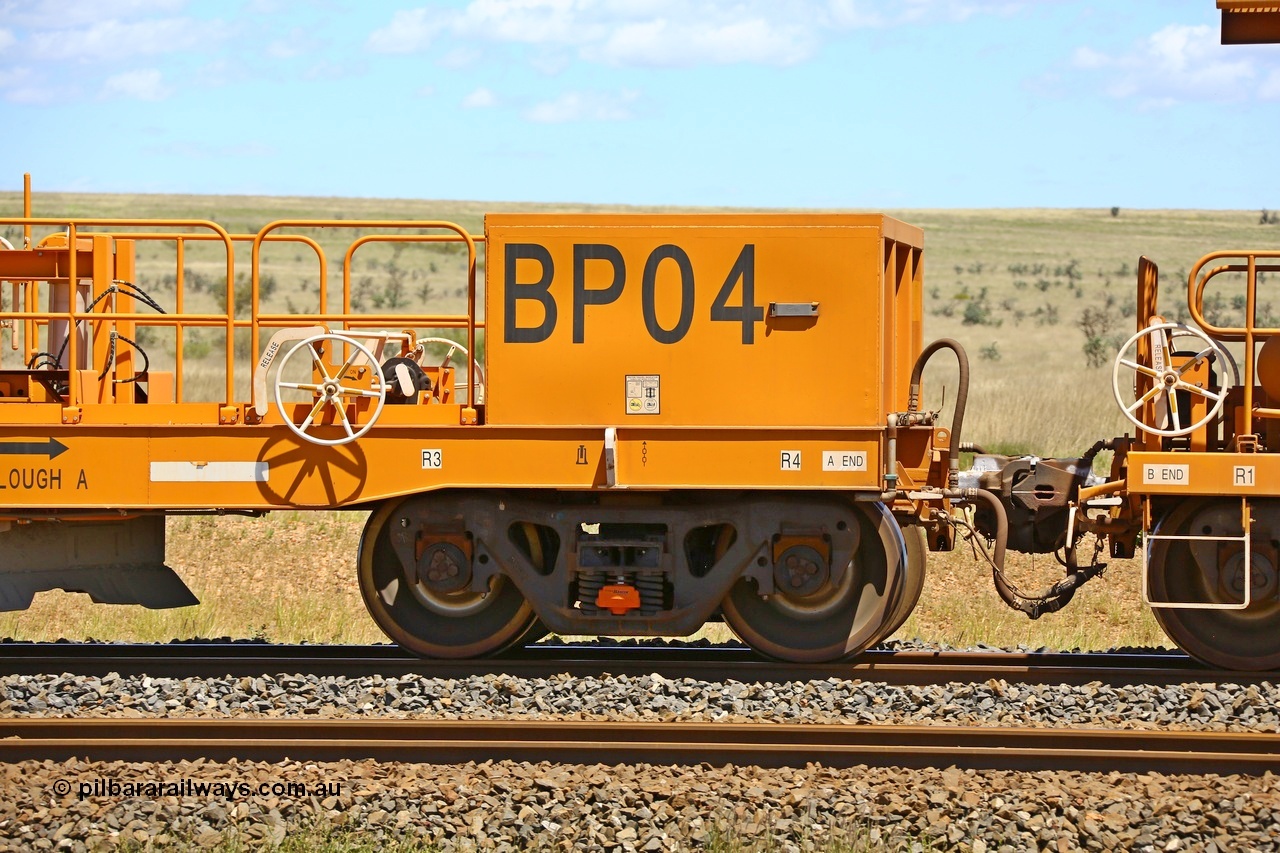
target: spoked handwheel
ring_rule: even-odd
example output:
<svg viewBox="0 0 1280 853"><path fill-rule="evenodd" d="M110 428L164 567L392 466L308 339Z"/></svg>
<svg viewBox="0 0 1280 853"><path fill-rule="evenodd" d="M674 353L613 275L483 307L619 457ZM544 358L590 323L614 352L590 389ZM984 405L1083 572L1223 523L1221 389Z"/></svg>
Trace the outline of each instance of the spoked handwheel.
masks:
<svg viewBox="0 0 1280 853"><path fill-rule="evenodd" d="M460 564L461 551L440 547L420 560L414 572L407 573L392 544L389 531L403 503L389 502L370 517L362 536L359 554L359 583L364 603L378 626L405 649L420 656L435 658L466 658L493 655L527 639L536 630L537 616L516 585L504 576L496 577L486 594L468 589L469 567Z"/></svg>
<svg viewBox="0 0 1280 853"><path fill-rule="evenodd" d="M1277 541L1280 536L1280 501L1251 501L1252 522L1250 565L1246 566L1242 540L1152 538L1149 561L1148 596L1153 603L1163 602L1226 605L1243 604L1246 583L1250 584L1250 606L1246 609L1198 609L1153 606L1153 614L1163 630L1180 649L1207 664L1226 669L1254 671L1280 669L1280 604ZM1203 499L1180 505L1162 519L1153 533L1160 535L1235 537L1243 535L1240 499Z"/></svg>
<svg viewBox="0 0 1280 853"><path fill-rule="evenodd" d="M454 385L455 391L462 386L468 389L467 405L478 405L484 401L484 378L483 371L478 361L470 358L470 353L464 345L449 338L437 337L418 338L418 345L433 344L443 346L447 348L445 356L441 360L438 367L441 371L448 368L456 351L460 351L468 362L468 382L461 386ZM443 390L437 387L434 391L438 399Z"/></svg>
<svg viewBox="0 0 1280 853"><path fill-rule="evenodd" d="M1220 414L1229 389L1239 383L1238 368L1230 352L1199 329L1179 323L1155 322L1131 336L1120 349L1113 366L1113 395L1124 416L1138 428L1153 435L1172 437L1187 435L1202 427ZM1221 388L1213 389L1187 381L1186 377L1192 368L1207 361L1224 367ZM1207 411L1192 423L1190 413L1179 409L1179 393L1190 402L1202 397ZM1147 423L1143 420L1144 408L1152 403L1163 425ZM1179 341L1193 346L1189 355L1179 355ZM1143 390L1133 402L1127 402L1136 385ZM1149 353L1149 358L1140 355L1144 347Z"/></svg>
<svg viewBox="0 0 1280 853"><path fill-rule="evenodd" d="M292 348L280 362L275 381L275 399L285 425L295 434L309 443L330 446L346 444L366 434L379 416L386 402L387 384L371 351L361 343L347 336L333 333L324 333L305 338ZM294 424L283 397L286 391L303 392L311 404L311 409L300 424ZM374 401L363 425L355 428L347 413L347 407L363 398ZM331 417L342 426L343 433L336 438L323 438L318 432L325 417ZM324 350L327 343L335 354L348 346L350 355L336 368L326 362ZM367 387L357 379L362 370L370 376ZM300 369L307 374L305 381L297 380L292 374Z"/></svg>
<svg viewBox="0 0 1280 853"><path fill-rule="evenodd" d="M903 597L907 554L902 532L888 509L882 503L853 505L859 536L853 559L837 584L825 572L812 576L822 581L816 585L800 584L798 590L779 583L774 594L766 598L759 596L755 582L744 579L735 584L722 602L723 617L732 630L752 648L771 657L794 662L819 662L835 660L859 653L879 639L895 614L895 606Z"/></svg>

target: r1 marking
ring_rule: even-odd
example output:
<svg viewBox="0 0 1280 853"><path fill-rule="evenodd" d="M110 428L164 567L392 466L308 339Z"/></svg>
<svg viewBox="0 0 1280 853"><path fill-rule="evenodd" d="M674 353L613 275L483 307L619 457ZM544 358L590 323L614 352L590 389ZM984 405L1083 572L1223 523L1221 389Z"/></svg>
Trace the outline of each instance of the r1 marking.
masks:
<svg viewBox="0 0 1280 853"><path fill-rule="evenodd" d="M1237 486L1251 487L1255 486L1255 466L1234 466L1233 470L1232 485Z"/></svg>
<svg viewBox="0 0 1280 853"><path fill-rule="evenodd" d="M422 469L442 469L442 449L423 449L421 453Z"/></svg>

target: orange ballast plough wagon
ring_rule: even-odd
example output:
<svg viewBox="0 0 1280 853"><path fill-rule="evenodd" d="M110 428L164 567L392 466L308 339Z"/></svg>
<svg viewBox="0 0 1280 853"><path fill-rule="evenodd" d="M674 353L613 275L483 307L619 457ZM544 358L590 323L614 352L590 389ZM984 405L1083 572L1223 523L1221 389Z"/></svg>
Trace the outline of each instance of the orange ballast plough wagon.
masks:
<svg viewBox="0 0 1280 853"><path fill-rule="evenodd" d="M888 216L835 214L489 214L479 235L449 221L278 220L251 234L234 234L207 220L33 218L28 182L23 213L0 221L23 229L21 245L0 246L1 318L11 334L0 359L0 608L25 609L36 592L58 588L87 592L97 601L172 608L196 599L164 561L164 517L181 513L262 513L280 509L362 509L370 514L355 563L364 600L380 628L408 650L429 657L492 655L545 634L686 635L718 617L761 653L796 661L852 656L897 630L919 599L928 551L952 549L958 529L977 528L1003 600L1034 617L1057 609L1102 568L1079 544L1090 534L1114 556L1131 556L1144 538L1151 601L1173 639L1197 656L1243 668L1277 665L1275 543L1268 538L1280 476L1267 461L1272 439L1269 329L1200 329L1190 351L1171 339L1191 333L1154 315L1154 266L1142 267L1140 328L1116 364L1117 395L1140 437L1101 441L1075 460L977 454L971 470L958 470L969 364L955 341L923 344L923 232ZM361 310L353 296L353 264L363 246L444 243L465 254L465 314ZM316 257L307 310L264 311L262 253L283 242ZM1001 573L1005 548L1062 555L1064 579L1039 595L1021 594ZM959 360L959 390L950 422L920 407L922 375L928 359L945 348ZM193 310L185 259L192 246L219 256L216 310ZM161 245L176 264L164 300L139 286L137 253ZM223 348L213 392L190 387L195 339ZM1226 388L1223 339L1262 347L1264 357L1245 360L1243 383ZM1245 288L1253 306L1261 254L1249 255ZM321 245L343 237L340 276ZM1092 473L1096 453L1115 450L1108 476ZM236 248L249 255L248 275L236 268Z"/></svg>

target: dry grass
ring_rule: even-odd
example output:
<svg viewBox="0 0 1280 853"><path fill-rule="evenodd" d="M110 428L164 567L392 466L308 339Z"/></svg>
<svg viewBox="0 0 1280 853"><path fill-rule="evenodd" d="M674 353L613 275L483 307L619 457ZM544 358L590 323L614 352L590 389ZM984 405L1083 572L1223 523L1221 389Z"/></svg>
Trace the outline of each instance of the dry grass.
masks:
<svg viewBox="0 0 1280 853"><path fill-rule="evenodd" d="M103 639L147 642L198 637L258 637L280 642L373 642L385 639L366 614L356 583L355 554L365 513L347 512L280 512L263 518L223 517L180 517L169 519L167 559L202 601L197 607L152 611L141 607L92 605L86 595L57 592L42 593L28 612L0 614L0 635L29 639Z"/></svg>
<svg viewBox="0 0 1280 853"><path fill-rule="evenodd" d="M1082 587L1067 608L1034 621L1004 606L994 589L989 571L960 547L952 553L931 554L925 589L920 604L895 636L899 639L922 639L968 647L980 643L1007 648L1014 647L1097 650L1121 647L1170 645L1148 610L1140 604L1140 560L1111 560L1105 574ZM1043 589L1062 577L1062 571L1051 555L1008 554L1007 573L1018 586L1029 591Z"/></svg>

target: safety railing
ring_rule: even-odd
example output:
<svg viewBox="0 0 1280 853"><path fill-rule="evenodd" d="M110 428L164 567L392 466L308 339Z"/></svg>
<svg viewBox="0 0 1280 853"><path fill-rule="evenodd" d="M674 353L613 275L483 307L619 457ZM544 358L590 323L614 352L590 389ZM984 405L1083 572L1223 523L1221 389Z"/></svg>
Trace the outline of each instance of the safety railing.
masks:
<svg viewBox="0 0 1280 853"><path fill-rule="evenodd" d="M1168 534L1154 532L1152 528L1150 502L1143 501L1144 519L1144 530L1151 531L1144 535L1142 546L1142 598L1144 603L1154 608L1193 610L1247 610L1252 603L1252 579L1251 516L1248 498L1241 498L1241 525L1242 531L1241 535L1183 534ZM1149 581L1151 551L1157 541L1216 542L1242 542L1244 562L1242 600L1234 603L1226 603L1206 601L1172 601L1152 600Z"/></svg>
<svg viewBox="0 0 1280 853"><path fill-rule="evenodd" d="M1256 324L1258 274L1263 273L1280 273L1280 251L1221 251L1205 255L1195 265L1188 275L1188 305L1190 314L1201 329L1218 340L1244 343L1243 411L1262 418L1280 418L1280 409L1253 406L1256 377L1256 346L1257 342L1280 334L1280 327L1261 327ZM1246 287L1243 327L1219 326L1209 322L1204 315L1204 296L1207 285L1216 277L1228 273L1245 273ZM1277 263L1260 263L1267 259L1276 259ZM1230 262L1209 266L1224 259Z"/></svg>
<svg viewBox="0 0 1280 853"><path fill-rule="evenodd" d="M253 239L251 263L251 352L260 352L260 330L262 326L304 326L322 322L326 325L339 323L342 330L375 329L394 323L433 328L465 328L467 335L468 370L473 373L477 365L476 331L484 325L477 320L477 244L483 242L483 236L473 235L457 223L441 220L277 220L263 227ZM376 314L352 312L352 259L361 246L377 243L461 243L466 246L467 310L466 315L446 314L430 315ZM274 232L285 228L340 229L412 229L420 231L446 231L452 234L392 234L380 233L361 235L352 241L344 253L342 272L342 311L337 313L328 310L327 276L322 269L319 285L321 312L317 314L268 314L260 312L260 260L262 243L276 236ZM475 406L476 383L468 382L467 406Z"/></svg>
<svg viewBox="0 0 1280 853"><path fill-rule="evenodd" d="M24 341L27 359L34 355L39 326L60 320L67 323L68 402L74 406L85 401L79 371L70 367L81 364L79 336L76 332L81 322L107 320L102 312L76 310L75 291L80 281L95 277L95 269L80 270L80 239L111 233L104 230L131 227L166 227L208 230L208 239L220 241L225 249L227 311L223 313L195 313L181 315L185 326L225 327L228 341L226 356L226 402L234 398L234 347L230 344L234 338L234 250L230 234L217 223L194 219L158 220L126 218L88 218L75 220L55 218L22 217L18 218L0 218L0 225L22 225L29 240L31 227L65 228L65 247L51 246L5 252L5 260L15 264L15 270L5 275L3 279L25 285L22 310L0 311L0 318L24 323ZM65 281L70 289L67 312L38 310L40 283L52 280ZM65 264L56 276L26 275L20 264L24 256L43 252L58 256L65 252ZM175 320L172 316L137 312L112 312L110 319L143 325L172 326ZM40 266L32 263L30 273L37 273Z"/></svg>
<svg viewBox="0 0 1280 853"><path fill-rule="evenodd" d="M485 324L477 318L477 245L485 239L452 222L403 220L279 220L252 234L232 234L208 220L96 218L76 219L23 217L0 218L0 225L22 225L29 247L32 227L64 229L66 248L4 250L0 277L22 287L20 303L0 312L0 318L16 325L21 323L25 364L38 350L39 333L51 323L67 324L66 362L69 367L84 362L77 330L81 323L124 322L174 329L174 401L183 402L184 330L212 326L225 330L225 403L235 402L236 330L249 330L251 364L258 359L262 328L323 325L336 331L387 328L465 329L471 369L477 366L476 334ZM466 246L467 309L465 314L361 312L353 311L352 262L357 249L373 243L454 243ZM76 285L93 277L93 270L80 268L81 242L93 236L141 242L172 242L174 246L174 301L172 314L76 309ZM262 245L291 242L307 246L315 255L318 305L314 311L271 313L261 310ZM187 312L187 251L189 244L221 243L225 273L225 312ZM377 233L360 235L349 243L343 256L341 310L330 310L329 263L321 243L304 234L278 232L295 229L413 229L439 233L397 234ZM248 317L236 314L235 244L251 245ZM43 286L69 286L71 294L67 311L42 310L39 306ZM56 275L43 277L37 273L46 267L20 258L37 251L62 252ZM66 402L77 406L87 399L78 370L68 369ZM475 405L474 392L470 383L467 405ZM253 386L250 382L250 404L256 404ZM161 229L188 229L179 233Z"/></svg>
<svg viewBox="0 0 1280 853"><path fill-rule="evenodd" d="M156 232L113 232L108 235L115 239L124 239L142 242L174 242L175 266L174 278L175 288L173 313L161 319L149 314L150 325L162 325L175 328L175 400L183 401L184 372L181 368L184 355L184 328L205 325L197 319L202 315L186 313L187 244L208 242L217 239L216 235ZM267 240L280 243L299 243L312 249L316 253L321 283L326 279L327 262L322 248L316 241L304 235L273 235ZM232 319L231 328L247 328L252 322L248 319L236 319L234 309L234 270L227 270L233 284L226 294L226 303ZM257 234L228 234L231 243L252 243ZM234 348L228 339L226 368L230 377L234 374ZM233 386L229 383L227 402L231 402Z"/></svg>

